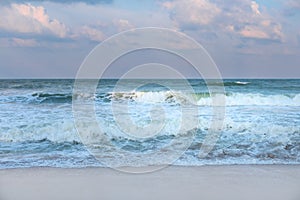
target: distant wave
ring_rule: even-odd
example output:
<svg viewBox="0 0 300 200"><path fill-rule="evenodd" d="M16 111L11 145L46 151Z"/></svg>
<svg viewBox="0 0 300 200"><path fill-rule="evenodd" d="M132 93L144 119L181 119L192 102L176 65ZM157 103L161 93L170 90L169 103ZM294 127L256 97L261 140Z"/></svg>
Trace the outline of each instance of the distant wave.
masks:
<svg viewBox="0 0 300 200"><path fill-rule="evenodd" d="M42 103L68 103L72 101L72 95L70 94L64 94L56 93L58 94L44 93L36 93L32 94L32 97L36 97L35 101Z"/></svg>
<svg viewBox="0 0 300 200"><path fill-rule="evenodd" d="M245 86L251 84L251 82L243 81L232 81L224 80L224 82L220 81L219 82L209 81L207 82L203 81L195 82L191 82L191 85L194 86L205 86L209 85L214 86Z"/></svg>
<svg viewBox="0 0 300 200"><path fill-rule="evenodd" d="M251 82L240 81L236 81L228 82L225 81L223 84L225 85L223 86L246 86L250 84Z"/></svg>
<svg viewBox="0 0 300 200"><path fill-rule="evenodd" d="M5 103L25 103L32 104L51 103L71 103L72 101L72 94L56 93L49 93L37 92L35 93L19 95L18 94L6 96L4 95L0 96L0 102Z"/></svg>
<svg viewBox="0 0 300 200"><path fill-rule="evenodd" d="M235 84L240 85L247 85L251 83L249 82L236 81L235 83L234 81Z"/></svg>
<svg viewBox="0 0 300 200"><path fill-rule="evenodd" d="M251 84L251 82L241 81L226 81L226 80L223 82L214 82L210 81L206 83L205 82L201 82L197 84L192 84L192 86L202 85L203 86L207 86L205 85L210 86L246 86L250 84Z"/></svg>

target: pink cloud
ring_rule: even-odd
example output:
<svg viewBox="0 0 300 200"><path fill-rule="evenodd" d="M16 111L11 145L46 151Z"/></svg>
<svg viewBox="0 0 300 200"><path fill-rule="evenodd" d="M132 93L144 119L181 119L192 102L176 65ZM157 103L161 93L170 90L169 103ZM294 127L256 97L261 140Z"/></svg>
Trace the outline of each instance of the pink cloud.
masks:
<svg viewBox="0 0 300 200"><path fill-rule="evenodd" d="M284 36L279 22L274 19L266 10L260 10L260 6L259 3L253 0L242 0L244 1L234 0L230 3L220 0L184 0L186 1L178 0L168 1L162 3L162 7L166 9L170 12L170 17L179 28L184 29L187 27L191 29L199 29L206 30L220 34L222 32L226 32L239 37L258 39L283 40Z"/></svg>
<svg viewBox="0 0 300 200"><path fill-rule="evenodd" d="M268 34L265 32L261 30L256 27L246 26L244 29L239 32L243 37L252 38L264 39L268 39L270 38Z"/></svg>
<svg viewBox="0 0 300 200"><path fill-rule="evenodd" d="M77 34L74 35L73 38L77 38L81 36L88 38L93 41L101 42L102 41L105 39L105 36L99 29L90 27L88 26L85 26L81 27Z"/></svg>
<svg viewBox="0 0 300 200"><path fill-rule="evenodd" d="M30 4L11 4L11 7L5 7L0 9L1 14L0 23L0 29L3 29L9 31L24 33L35 33L37 34L48 33L56 36L62 38L66 37L68 31L67 27L56 19L51 19L47 13L44 7L40 6L34 6Z"/></svg>

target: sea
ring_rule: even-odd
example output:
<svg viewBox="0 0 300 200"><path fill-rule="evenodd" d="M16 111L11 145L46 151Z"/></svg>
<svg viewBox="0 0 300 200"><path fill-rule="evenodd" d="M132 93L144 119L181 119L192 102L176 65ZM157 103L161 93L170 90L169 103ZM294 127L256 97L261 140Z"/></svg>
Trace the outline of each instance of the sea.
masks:
<svg viewBox="0 0 300 200"><path fill-rule="evenodd" d="M222 83L216 82L215 87L224 87L225 104L220 106L224 106L224 116L222 116L222 127L217 130L217 140L212 144L209 152L204 156L199 156L200 149L205 143L205 138L210 132L214 118L212 99L213 94L209 89L207 81L199 79L186 80L192 90L187 90L182 80L127 80L119 84L119 80L111 79L100 80L93 95L73 93L75 80L69 79L2 79L0 83L0 169L38 167L79 168L94 167L129 166L140 166L162 164L184 166L223 165L300 164L300 79L225 79ZM86 105L86 100L94 109L94 119L87 118L82 106L82 119L80 112L74 113L74 101L77 106ZM190 117L197 120L197 123L185 123L191 121ZM97 122L97 126L92 125L93 121ZM121 85L117 91L116 85Z"/></svg>

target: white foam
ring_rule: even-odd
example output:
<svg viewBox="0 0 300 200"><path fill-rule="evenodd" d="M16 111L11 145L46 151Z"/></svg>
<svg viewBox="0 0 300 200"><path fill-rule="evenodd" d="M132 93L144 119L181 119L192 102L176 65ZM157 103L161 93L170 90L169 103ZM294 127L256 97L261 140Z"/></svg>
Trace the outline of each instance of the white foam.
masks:
<svg viewBox="0 0 300 200"><path fill-rule="evenodd" d="M258 94L246 93L248 94L240 93L235 93L229 96L226 96L226 106L300 106L300 94L298 94L292 97L287 96L283 95L268 95ZM203 106L210 106L211 104L211 99L209 98L201 98L198 102L197 104Z"/></svg>
<svg viewBox="0 0 300 200"><path fill-rule="evenodd" d="M235 83L239 85L246 85L251 83L249 82L248 82L236 81Z"/></svg>
<svg viewBox="0 0 300 200"><path fill-rule="evenodd" d="M204 106L211 106L211 100L210 96L206 93L200 94L202 93L190 94L185 94L181 92L161 91L159 92L149 92L113 93L111 97L117 100L124 99L122 100L129 99L142 103L162 103L171 101L182 104L194 102L195 98L199 98L197 105ZM227 106L250 106L254 105L261 106L300 106L300 94L290 95L268 95L256 93L235 93L231 94L227 94L225 98ZM247 84L247 82L243 82L240 84Z"/></svg>

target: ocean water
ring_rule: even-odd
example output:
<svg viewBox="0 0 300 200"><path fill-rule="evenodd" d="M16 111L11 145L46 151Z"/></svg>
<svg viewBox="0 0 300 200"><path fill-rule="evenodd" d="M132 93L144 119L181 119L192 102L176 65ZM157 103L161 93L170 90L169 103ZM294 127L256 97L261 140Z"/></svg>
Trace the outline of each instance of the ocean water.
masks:
<svg viewBox="0 0 300 200"><path fill-rule="evenodd" d="M114 166L127 166L166 164L189 166L210 165L245 164L300 164L300 80L234 80L224 80L226 105L223 126L217 141L212 150L204 158L198 157L200 149L212 123L212 106L211 97L204 80L188 80L194 92L190 94L180 80L161 80L158 85L156 81L146 80L127 80L126 84L121 84L121 90L115 91L117 80L101 80L94 94L73 94L74 80L0 80L0 169L45 166L52 167L75 168L98 166L106 167L108 163L114 163ZM87 99L94 103L96 121L102 130L101 135L88 123L75 123L72 102L80 102L80 98ZM196 111L184 116L189 122L189 117L198 118L198 124L187 124L181 128L183 106L192 111ZM156 152L154 162L145 162L146 155L152 152ZM187 141L191 141L186 148L178 148ZM171 155L175 155L171 164L167 157ZM176 89L171 90L163 85L171 85ZM134 160L125 155L138 155ZM85 131L77 132L78 126ZM119 154L124 151L131 154ZM134 85L140 86L133 90ZM214 85L219 88L220 83ZM84 119L84 111L81 118ZM155 131L157 127L161 128Z"/></svg>

